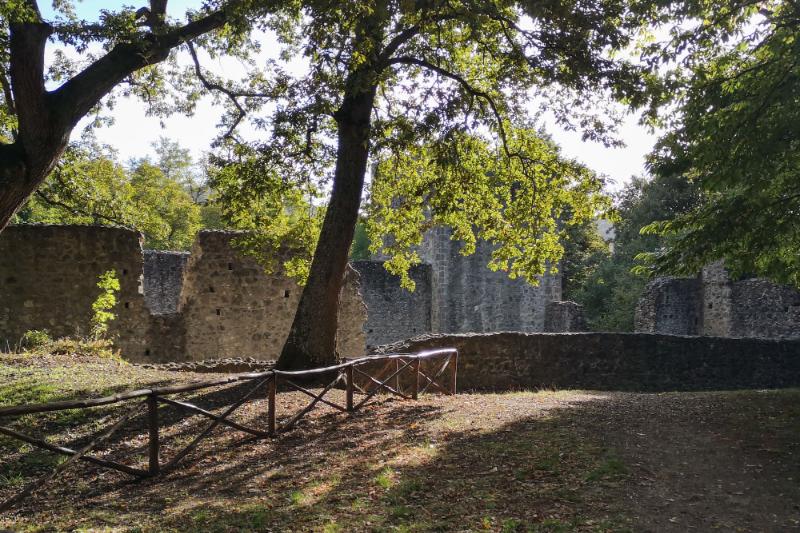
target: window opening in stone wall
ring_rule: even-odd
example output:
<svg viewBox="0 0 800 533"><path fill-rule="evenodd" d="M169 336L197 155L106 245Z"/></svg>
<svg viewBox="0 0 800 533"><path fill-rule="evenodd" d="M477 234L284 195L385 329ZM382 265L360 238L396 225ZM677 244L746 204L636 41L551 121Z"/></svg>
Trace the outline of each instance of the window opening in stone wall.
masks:
<svg viewBox="0 0 800 533"><path fill-rule="evenodd" d="M713 303L709 303L708 305L708 309L713 309Z"/></svg>
<svg viewBox="0 0 800 533"><path fill-rule="evenodd" d="M150 349L145 349L144 354L146 356L150 356L151 352L150 353Z"/></svg>
<svg viewBox="0 0 800 533"><path fill-rule="evenodd" d="M230 263L229 262L227 266L229 271L232 271L233 269L233 265L234 264Z"/></svg>
<svg viewBox="0 0 800 533"><path fill-rule="evenodd" d="M290 290L286 289L285 291L284 289L284 298L289 298L290 294Z"/></svg>
<svg viewBox="0 0 800 533"><path fill-rule="evenodd" d="M221 316L221 309L216 309L216 314L217 316Z"/></svg>
<svg viewBox="0 0 800 533"><path fill-rule="evenodd" d="M122 275L127 275L128 271L127 269L122 269Z"/></svg>
<svg viewBox="0 0 800 533"><path fill-rule="evenodd" d="M130 302L125 302L124 305L125 308L128 309L130 308Z"/></svg>
<svg viewBox="0 0 800 533"><path fill-rule="evenodd" d="M209 292L212 293L216 292L215 291L214 287L212 286L209 287Z"/></svg>

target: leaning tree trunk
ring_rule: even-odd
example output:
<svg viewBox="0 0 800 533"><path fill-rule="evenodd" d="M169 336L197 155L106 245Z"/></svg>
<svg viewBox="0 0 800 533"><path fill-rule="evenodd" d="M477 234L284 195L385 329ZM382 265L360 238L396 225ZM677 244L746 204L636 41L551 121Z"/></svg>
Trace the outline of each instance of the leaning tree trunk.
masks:
<svg viewBox="0 0 800 533"><path fill-rule="evenodd" d="M374 90L346 96L340 109L335 116L338 127L338 143L337 158L331 196L311 266L308 281L302 293L290 332L278 362L278 367L284 369L299 369L325 365L336 361L336 338L338 318L339 299L357 219L364 182L369 151L370 121L375 95Z"/></svg>

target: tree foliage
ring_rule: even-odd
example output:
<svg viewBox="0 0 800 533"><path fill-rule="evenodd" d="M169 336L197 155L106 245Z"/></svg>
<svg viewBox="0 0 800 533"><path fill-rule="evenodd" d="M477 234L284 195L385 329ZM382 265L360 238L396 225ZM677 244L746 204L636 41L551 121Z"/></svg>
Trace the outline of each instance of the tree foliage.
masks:
<svg viewBox="0 0 800 533"><path fill-rule="evenodd" d="M67 0L53 2L54 14L46 21L36 0L9 0L0 3L0 166L0 232L52 171L67 146L71 132L86 115L112 103L115 94L142 96L150 105L149 112L161 114L177 110L190 112L196 102L196 91L192 90L190 70L180 69L174 60L161 68L157 65L174 57L173 51L193 40L200 42L211 55L225 50L233 53L248 43L247 34L252 24L250 17L267 12L278 0L213 0L201 3L200 9L189 11L183 23L166 16L167 0L151 0L148 7L134 8L126 5L117 10L101 10L98 22L82 20L76 16L73 1ZM52 61L46 61L47 42L55 42L78 53L77 58L55 49Z"/></svg>
<svg viewBox="0 0 800 533"><path fill-rule="evenodd" d="M404 287L413 288L413 282L408 276L408 268L421 262L417 250L427 229L441 225L451 227L454 238L462 242L461 254L472 255L479 239L492 243L494 247L488 269L507 272L511 278L522 277L531 284L538 284L539 277L550 267L555 271L564 251L564 241L569 228L587 223L610 207L609 199L601 192L602 181L584 166L561 156L553 143L530 130L509 129L508 149L525 155L525 159L509 158L504 155L502 146L493 145L481 137L460 132L448 140L430 147L411 147L380 162L373 177L367 220L367 231L372 244L371 252L389 255L385 265L390 272L400 275Z"/></svg>
<svg viewBox="0 0 800 533"><path fill-rule="evenodd" d="M201 224L201 206L195 203L183 185L167 177L163 170L145 159L133 162L133 166L128 170L117 161L114 153L97 145L89 143L72 145L55 169L31 199L16 216L15 222L43 223L119 225L142 231L146 247L154 249L189 249Z"/></svg>
<svg viewBox="0 0 800 533"><path fill-rule="evenodd" d="M672 105L679 111L677 120L666 124L671 128L660 141L653 155L653 171L659 176L684 175L705 190L705 203L685 215L648 226L647 233L665 235L664 247L643 256L645 262L640 272L694 274L705 264L722 257L734 274L758 274L800 286L800 127L800 63L800 5L790 1L763 2L736 3L715 15L714 19L722 28L713 40L687 36L685 42L693 44L686 68L677 70L676 79L685 88L675 93Z"/></svg>
<svg viewBox="0 0 800 533"><path fill-rule="evenodd" d="M654 252L663 246L663 238L657 235L642 234L641 230L656 221L667 221L674 220L702 204L703 196L696 184L678 176L648 178L634 177L615 198L615 211L613 253L594 268L581 285L572 292L571 297L584 306L590 328L599 331L633 331L635 307L648 278L640 272L635 272L636 257L643 253Z"/></svg>

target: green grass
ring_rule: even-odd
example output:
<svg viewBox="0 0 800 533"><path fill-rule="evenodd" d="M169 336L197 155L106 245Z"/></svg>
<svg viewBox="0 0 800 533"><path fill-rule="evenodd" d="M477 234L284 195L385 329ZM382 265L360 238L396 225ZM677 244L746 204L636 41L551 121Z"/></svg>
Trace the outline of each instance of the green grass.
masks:
<svg viewBox="0 0 800 533"><path fill-rule="evenodd" d="M614 456L607 457L587 475L586 480L590 482L605 481L618 481L626 478L629 473L628 469L622 460Z"/></svg>

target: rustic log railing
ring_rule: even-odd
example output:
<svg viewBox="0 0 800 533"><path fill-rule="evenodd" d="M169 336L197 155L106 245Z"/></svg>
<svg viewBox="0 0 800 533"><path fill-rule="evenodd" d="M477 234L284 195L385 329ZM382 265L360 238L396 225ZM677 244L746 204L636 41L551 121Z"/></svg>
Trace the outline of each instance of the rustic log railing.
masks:
<svg viewBox="0 0 800 533"><path fill-rule="evenodd" d="M148 466L146 470L89 454L125 425L143 412L140 402L109 428L102 431L79 450L58 446L1 425L0 433L51 452L71 456L52 471L23 488L20 492L0 504L0 512L4 512L52 479L73 463L82 460L140 478L157 476L173 469L205 438L219 425L224 425L257 438L269 438L291 429L319 403L345 413L352 413L364 407L378 392L383 391L408 399L415 399L432 387L446 394L456 394L458 352L454 349L448 348L409 354L394 354L356 358L332 366L301 371L270 370L263 372L238 374L213 380L122 392L111 396L0 408L0 418L74 409L84 409L144 399L148 436ZM159 407L161 403L211 420L194 439L166 462L162 462ZM188 402L172 399L167 396L238 383L247 382L256 384L219 415ZM247 426L228 418L259 391L264 391L267 399L266 430ZM312 398L309 404L279 423L277 419L276 394L280 387L300 392ZM325 376L336 375L318 394L296 382ZM323 397L339 384L345 389L345 406ZM420 362L431 360L435 372L423 371ZM403 373L410 381L410 392L406 393L400 378ZM368 367L385 361L376 373L371 374ZM445 384L438 381L444 376L448 378ZM356 393L364 396L356 402Z"/></svg>

